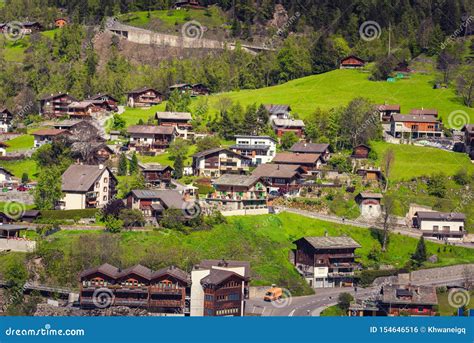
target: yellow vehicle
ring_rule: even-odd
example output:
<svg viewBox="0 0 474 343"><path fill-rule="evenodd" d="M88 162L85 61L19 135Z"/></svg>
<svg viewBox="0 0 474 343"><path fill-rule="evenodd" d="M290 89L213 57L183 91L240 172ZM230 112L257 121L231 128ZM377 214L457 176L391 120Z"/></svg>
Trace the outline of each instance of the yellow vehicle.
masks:
<svg viewBox="0 0 474 343"><path fill-rule="evenodd" d="M264 301L273 301L281 299L283 295L283 291L282 288L275 287L275 285L272 285L272 288L271 288L266 292L264 297Z"/></svg>

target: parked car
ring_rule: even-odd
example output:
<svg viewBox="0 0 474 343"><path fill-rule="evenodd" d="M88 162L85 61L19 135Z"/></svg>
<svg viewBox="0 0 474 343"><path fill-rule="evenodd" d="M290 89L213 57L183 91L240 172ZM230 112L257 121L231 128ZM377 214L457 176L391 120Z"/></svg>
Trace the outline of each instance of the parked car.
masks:
<svg viewBox="0 0 474 343"><path fill-rule="evenodd" d="M283 291L282 288L276 287L273 284L271 288L266 292L264 297L264 301L273 301L281 299L283 295Z"/></svg>
<svg viewBox="0 0 474 343"><path fill-rule="evenodd" d="M28 188L26 186L22 185L21 184L18 188L17 186L17 191L22 192L28 191Z"/></svg>

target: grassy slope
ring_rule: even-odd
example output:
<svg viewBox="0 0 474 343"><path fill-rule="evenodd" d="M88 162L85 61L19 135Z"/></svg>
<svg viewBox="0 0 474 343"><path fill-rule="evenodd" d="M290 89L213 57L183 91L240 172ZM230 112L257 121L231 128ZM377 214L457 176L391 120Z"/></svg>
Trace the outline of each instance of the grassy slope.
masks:
<svg viewBox="0 0 474 343"><path fill-rule="evenodd" d="M36 179L37 167L35 161L30 158L17 161L0 161L0 165L8 170L13 173L15 177L21 178L24 172L28 173L30 179L34 180Z"/></svg>
<svg viewBox="0 0 474 343"><path fill-rule="evenodd" d="M464 168L468 170L474 171L474 166L470 161L467 154L450 152L434 148L406 145L399 145L382 142L372 142L372 146L378 154L378 163L380 164L382 160L384 152L390 148L394 150L395 154L395 160L391 177L393 181L410 179L417 176L428 175L438 172L443 172L448 175L454 175L459 169Z"/></svg>
<svg viewBox="0 0 474 343"><path fill-rule="evenodd" d="M474 109L465 107L457 97L452 89L433 90L432 85L433 75L414 74L411 79L406 79L393 83L368 81L368 73L352 70L335 70L330 72L298 79L276 86L253 90L244 90L213 95L209 97L211 108L215 106L219 98L227 97L244 105L258 103L290 104L294 113L299 114L301 118L305 118L318 107L328 109L345 105L354 98L360 96L366 97L377 103L397 103L401 105L403 113L407 113L413 108L438 108L441 118L447 118L448 114L456 110L466 111L470 116L470 122L474 124Z"/></svg>
<svg viewBox="0 0 474 343"><path fill-rule="evenodd" d="M438 292L438 301L439 311L441 316L451 316L453 315L457 312L456 309L449 305L448 298L448 292ZM468 309L474 309L474 291L470 291L470 301L468 305L465 307Z"/></svg>
<svg viewBox="0 0 474 343"><path fill-rule="evenodd" d="M23 37L23 38L16 41L7 41L1 34L0 39L0 45L3 49L4 57L6 61L17 62L22 62L24 58L24 54L25 50L29 47L30 41L28 36ZM53 29L55 30L50 30L41 32L41 36L42 35L51 39L53 38L54 34L58 29Z"/></svg>
<svg viewBox="0 0 474 343"><path fill-rule="evenodd" d="M367 256L372 247L379 244L366 229L330 223L286 213L271 215L234 217L229 219L229 224L217 226L213 230L192 232L187 235L173 231L125 232L120 235L120 262L124 268L136 263L142 263L151 267L162 266L173 263L183 268L188 268L201 259L210 258L221 258L250 260L252 267L254 285L268 285L274 283L287 287L299 294L307 293L309 290L287 259L293 246L291 242L303 236L312 235L322 236L326 230L332 236L345 234L351 236L363 246L356 252L361 256L360 261L365 264L370 263ZM49 237L53 240L42 247L54 250L62 250L65 254L63 261L57 269L50 269L48 277L54 279L54 275L66 270L70 271L69 282L74 282L78 266L74 264L71 248L74 240L79 240L81 235L98 235L97 232L62 231ZM388 251L381 258L381 263L390 264L400 268L407 262L417 243L416 239L399 235L391 235ZM439 245L427 241L428 255L436 253L439 257L438 266L460 263L474 262L474 252L470 249L454 247L450 250L437 252ZM94 256L94 263L101 263L108 259L98 261L98 256Z"/></svg>
<svg viewBox="0 0 474 343"><path fill-rule="evenodd" d="M7 149L8 152L27 150L33 148L34 144L34 139L33 135L26 134L17 137L6 142L9 146Z"/></svg>

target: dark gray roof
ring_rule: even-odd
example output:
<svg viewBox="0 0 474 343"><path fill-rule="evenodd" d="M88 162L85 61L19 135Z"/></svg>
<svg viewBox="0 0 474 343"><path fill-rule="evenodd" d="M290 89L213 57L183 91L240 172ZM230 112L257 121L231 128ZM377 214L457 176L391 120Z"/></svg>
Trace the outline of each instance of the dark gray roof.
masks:
<svg viewBox="0 0 474 343"><path fill-rule="evenodd" d="M217 269L211 269L209 274L200 281L201 284L205 286L206 285L217 285L223 282L233 276L236 276L240 278L244 278L244 277L234 272L225 270Z"/></svg>
<svg viewBox="0 0 474 343"><path fill-rule="evenodd" d="M216 185L227 186L237 186L250 187L252 186L260 180L260 177L252 175L227 174L224 174L218 179L214 181L215 186Z"/></svg>
<svg viewBox="0 0 474 343"><path fill-rule="evenodd" d="M73 97L69 94L64 92L58 92L60 93L56 93L46 94L40 97L39 100L50 100L55 98L64 96L65 95L70 96L73 101L77 101L77 99Z"/></svg>
<svg viewBox="0 0 474 343"><path fill-rule="evenodd" d="M267 109L266 110L270 112L270 114L276 114L284 112L288 112L292 110L291 109L290 105L282 104L278 105L274 104L268 104L263 106Z"/></svg>
<svg viewBox="0 0 474 343"><path fill-rule="evenodd" d="M437 116L438 114L438 110L436 109L412 109L410 112L411 115L432 115Z"/></svg>
<svg viewBox="0 0 474 343"><path fill-rule="evenodd" d="M39 216L40 215L40 211L38 210L27 210L23 213L22 218L35 217Z"/></svg>
<svg viewBox="0 0 474 343"><path fill-rule="evenodd" d="M101 273L106 275L112 278L117 278L120 272L119 268L118 268L107 263L105 263L98 267L94 267L86 270L81 273L80 276L81 278L93 274L97 273Z"/></svg>
<svg viewBox="0 0 474 343"><path fill-rule="evenodd" d="M143 170L144 171L163 171L167 169L169 169L173 170L173 168L171 166L158 164L148 163L140 163L139 165Z"/></svg>
<svg viewBox="0 0 474 343"><path fill-rule="evenodd" d="M295 127L297 128L301 127L305 127L304 121L299 119L278 119L278 118L273 120L274 125L278 127L290 128Z"/></svg>
<svg viewBox="0 0 474 343"><path fill-rule="evenodd" d="M154 279L168 274L184 282L189 284L190 282L190 278L189 274L181 269L174 266L170 266L170 267L163 268L159 270L155 271L151 274L151 279Z"/></svg>
<svg viewBox="0 0 474 343"><path fill-rule="evenodd" d="M329 144L321 143L322 144L316 143L297 142L290 149L291 152L306 153L314 153L321 154L325 152L329 149Z"/></svg>
<svg viewBox="0 0 474 343"><path fill-rule="evenodd" d="M9 224L1 224L0 226L0 230L9 231L17 231L25 229L27 229L27 227L21 225Z"/></svg>
<svg viewBox="0 0 474 343"><path fill-rule="evenodd" d="M165 119L186 120L192 120L192 118L191 113L187 112L156 112L155 116L157 120L158 119Z"/></svg>
<svg viewBox="0 0 474 343"><path fill-rule="evenodd" d="M135 274L144 278L144 279L151 280L152 270L146 267L139 264L134 266L133 266L124 270L119 273L118 278L122 278L127 276L131 274Z"/></svg>
<svg viewBox="0 0 474 343"><path fill-rule="evenodd" d="M277 141L277 140L270 136L265 136L247 135L236 135L234 136L237 140L237 138L243 138L260 139L267 139L271 140L276 143Z"/></svg>
<svg viewBox="0 0 474 343"><path fill-rule="evenodd" d="M192 156L195 158L203 157L214 153L224 151L232 155L237 156L240 158L249 160L252 158L245 156L241 155L227 148L222 148L218 147L220 148L215 148L206 150L195 154Z"/></svg>
<svg viewBox="0 0 474 343"><path fill-rule="evenodd" d="M427 211L419 211L414 214L420 219L423 220L450 221L463 221L467 220L465 214L461 213L454 212L450 213L443 212Z"/></svg>
<svg viewBox="0 0 474 343"><path fill-rule="evenodd" d="M439 120L433 115L417 115L405 114L407 115L401 114L393 114L392 116L392 120L396 122L414 122L431 123L435 123Z"/></svg>
<svg viewBox="0 0 474 343"><path fill-rule="evenodd" d="M286 152L282 152L276 154L273 160L274 163L278 163L301 164L316 164L318 160L319 160L321 155L316 153L298 153Z"/></svg>
<svg viewBox="0 0 474 343"><path fill-rule="evenodd" d="M145 125L134 125L129 127L128 126L127 132L130 134L155 134L172 135L175 131L176 130L174 126L167 126Z"/></svg>
<svg viewBox="0 0 474 343"><path fill-rule="evenodd" d="M365 199L382 199L383 197L384 196L380 193L362 192L356 196Z"/></svg>
<svg viewBox="0 0 474 343"><path fill-rule="evenodd" d="M149 87L140 87L142 88L135 89L127 92L127 94L136 94L146 92L150 90L156 92L154 93L161 94L158 91L153 88Z"/></svg>
<svg viewBox="0 0 474 343"><path fill-rule="evenodd" d="M268 145L250 145L240 144L236 144L229 147L230 149L247 150L267 150L271 147Z"/></svg>
<svg viewBox="0 0 474 343"><path fill-rule="evenodd" d="M438 304L436 289L434 286L426 286L404 285L384 285L382 289L382 302L386 304L411 304L430 305L434 305Z"/></svg>
<svg viewBox="0 0 474 343"><path fill-rule="evenodd" d="M62 191L81 192L87 192L94 184L97 180L107 168L102 166L96 165L72 165L62 174Z"/></svg>
<svg viewBox="0 0 474 343"><path fill-rule="evenodd" d="M211 259L209 260L202 260L199 264L195 265L195 269L199 270L200 269L211 269L214 267L229 268L244 267L245 270L244 275L247 279L250 275L250 262L246 261L230 260L220 259L222 260L215 259Z"/></svg>
<svg viewBox="0 0 474 343"><path fill-rule="evenodd" d="M316 249L333 248L360 248L361 246L354 240L350 237L346 236L330 237L323 236L319 237L313 237L303 237L302 239L306 240L310 244Z"/></svg>
<svg viewBox="0 0 474 343"><path fill-rule="evenodd" d="M173 190L151 190L145 189L143 190L132 190L132 195L139 199L158 199L162 201L167 208L182 209L184 201L181 194L177 191Z"/></svg>

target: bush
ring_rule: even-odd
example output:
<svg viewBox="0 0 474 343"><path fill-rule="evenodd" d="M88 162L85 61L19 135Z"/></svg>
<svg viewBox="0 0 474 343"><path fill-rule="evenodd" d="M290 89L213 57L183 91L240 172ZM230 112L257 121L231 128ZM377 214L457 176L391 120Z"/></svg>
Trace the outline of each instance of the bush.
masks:
<svg viewBox="0 0 474 343"><path fill-rule="evenodd" d="M41 212L42 220L48 221L53 220L75 220L78 218L84 219L85 218L95 218L96 214L99 210L95 208L89 208L91 209L69 210L42 210Z"/></svg>
<svg viewBox="0 0 474 343"><path fill-rule="evenodd" d="M353 296L349 293L345 292L341 293L340 293L338 297L338 307L345 311L346 311L349 309L350 303L354 300Z"/></svg>

